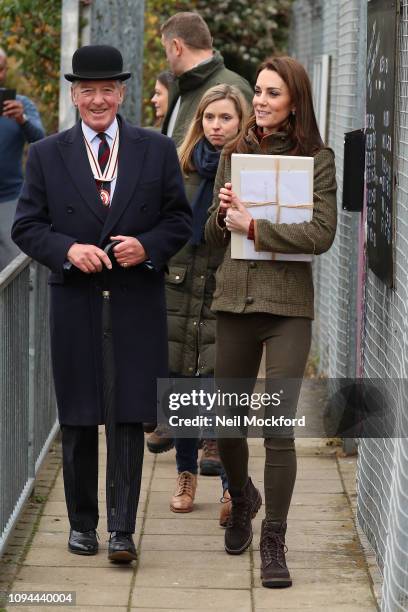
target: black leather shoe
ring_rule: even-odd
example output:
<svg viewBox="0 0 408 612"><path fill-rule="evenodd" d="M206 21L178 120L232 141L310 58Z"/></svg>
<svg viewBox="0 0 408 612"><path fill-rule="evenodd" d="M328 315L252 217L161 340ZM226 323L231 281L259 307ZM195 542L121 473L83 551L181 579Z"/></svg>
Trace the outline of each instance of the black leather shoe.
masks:
<svg viewBox="0 0 408 612"><path fill-rule="evenodd" d="M68 543L68 547L69 551L75 554L84 555L93 555L97 554L98 550L98 546L97 535L95 530L85 531L87 532L81 532L71 529L69 538Z"/></svg>
<svg viewBox="0 0 408 612"><path fill-rule="evenodd" d="M129 563L137 559L136 549L133 541L132 534L121 532L112 532L110 536L108 552L108 559L113 562L120 563Z"/></svg>

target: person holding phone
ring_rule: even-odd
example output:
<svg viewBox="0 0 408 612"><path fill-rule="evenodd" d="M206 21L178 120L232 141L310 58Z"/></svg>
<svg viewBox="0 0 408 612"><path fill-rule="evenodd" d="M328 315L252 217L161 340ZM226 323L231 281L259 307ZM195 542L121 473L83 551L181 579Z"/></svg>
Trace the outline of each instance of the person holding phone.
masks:
<svg viewBox="0 0 408 612"><path fill-rule="evenodd" d="M15 213L18 198L23 182L23 172L22 163L24 144L38 141L46 135L36 106L28 97L16 94L15 99L10 99L14 93L9 90L4 95L0 104L0 272L20 251L10 238L11 228ZM5 87L7 72L7 56L5 51L0 48L0 88Z"/></svg>

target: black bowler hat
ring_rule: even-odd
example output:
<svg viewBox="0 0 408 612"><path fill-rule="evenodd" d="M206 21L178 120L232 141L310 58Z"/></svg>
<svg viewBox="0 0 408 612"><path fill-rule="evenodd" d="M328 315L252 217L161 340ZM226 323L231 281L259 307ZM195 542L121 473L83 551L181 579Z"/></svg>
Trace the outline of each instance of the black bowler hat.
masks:
<svg viewBox="0 0 408 612"><path fill-rule="evenodd" d="M119 50L111 46L105 45L87 45L76 50L72 58L72 74L64 74L65 78L69 81L86 80L126 80L131 76L131 72L123 72L123 59Z"/></svg>

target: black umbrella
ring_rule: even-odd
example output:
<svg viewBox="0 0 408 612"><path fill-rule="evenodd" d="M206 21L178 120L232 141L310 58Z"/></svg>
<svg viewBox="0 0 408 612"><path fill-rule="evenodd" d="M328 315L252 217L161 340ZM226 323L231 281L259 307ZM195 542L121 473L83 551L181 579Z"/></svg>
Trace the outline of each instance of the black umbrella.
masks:
<svg viewBox="0 0 408 612"><path fill-rule="evenodd" d="M115 460L116 426L115 401L115 364L112 333L111 312L110 270L104 266L101 274L102 278L102 294L103 298L102 311L102 354L103 376L103 400L107 446L107 497L109 501L108 513L108 517L114 517L116 512L115 487L115 471L116 467ZM104 251L107 255L114 266L116 261L113 255L113 247L121 242L115 241L110 243L105 247Z"/></svg>

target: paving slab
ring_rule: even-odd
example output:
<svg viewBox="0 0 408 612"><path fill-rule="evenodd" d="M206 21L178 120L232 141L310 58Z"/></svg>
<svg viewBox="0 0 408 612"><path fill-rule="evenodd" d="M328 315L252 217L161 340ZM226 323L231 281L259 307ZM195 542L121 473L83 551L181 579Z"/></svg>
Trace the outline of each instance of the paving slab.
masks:
<svg viewBox="0 0 408 612"><path fill-rule="evenodd" d="M363 583L353 583L352 588L349 582L339 582L335 585L322 583L305 583L298 579L290 589L276 589L254 588L253 592L255 612L262 609L269 610L293 608L297 610L311 610L315 612L331 612L335 606L342 605L357 607L365 612L371 609L374 603L372 594L367 581Z"/></svg>
<svg viewBox="0 0 408 612"><path fill-rule="evenodd" d="M55 587L53 590L59 589L67 591L72 590L76 590L84 585L93 585L97 584L106 587L116 587L120 586L129 588L133 574L133 566L116 566L111 564L109 568L83 567L53 567L51 572L49 566L38 567L31 565L24 565L20 571L13 586L14 590L21 590L19 586L21 582L28 582L39 585L46 583Z"/></svg>
<svg viewBox="0 0 408 612"><path fill-rule="evenodd" d="M249 589L251 585L251 570L222 568L222 570L209 568L203 565L199 568L191 568L184 563L184 568L171 566L169 567L160 567L152 566L143 562L138 569L135 582L136 594L139 587L153 586L158 585L165 587L182 588L190 587L194 588L237 589Z"/></svg>
<svg viewBox="0 0 408 612"><path fill-rule="evenodd" d="M246 610L250 609L250 589L206 588L201 589L195 588L168 588L160 586L154 586L150 587L140 586L134 591L131 604L133 609L154 608L173 608L185 610L189 610L194 603L194 610L215 610L219 609L228 610Z"/></svg>

